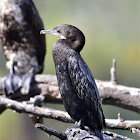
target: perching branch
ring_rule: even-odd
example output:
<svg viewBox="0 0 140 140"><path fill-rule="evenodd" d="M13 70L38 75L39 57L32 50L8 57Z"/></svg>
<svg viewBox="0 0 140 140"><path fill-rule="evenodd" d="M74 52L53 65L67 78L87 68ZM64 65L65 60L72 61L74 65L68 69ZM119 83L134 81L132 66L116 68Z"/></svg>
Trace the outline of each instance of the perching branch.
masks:
<svg viewBox="0 0 140 140"><path fill-rule="evenodd" d="M68 133L67 134L64 132L59 131L48 127L38 123L34 126L45 132L49 134L50 136L53 135L61 139L62 140L99 140L99 138L95 136L95 135L90 129L84 130L83 130L79 128L74 128ZM117 134L115 133L110 132L106 131L105 131L102 133L103 135L104 140L131 140L131 139Z"/></svg>

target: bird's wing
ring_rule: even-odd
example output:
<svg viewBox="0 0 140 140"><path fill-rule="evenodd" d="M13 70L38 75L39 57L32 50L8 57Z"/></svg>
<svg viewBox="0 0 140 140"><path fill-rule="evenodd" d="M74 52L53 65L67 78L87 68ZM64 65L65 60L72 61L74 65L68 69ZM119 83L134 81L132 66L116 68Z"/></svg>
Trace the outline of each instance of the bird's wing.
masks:
<svg viewBox="0 0 140 140"><path fill-rule="evenodd" d="M32 28L32 32L31 35L35 37L32 37L35 39L32 41L36 41L36 48L37 56L39 64L39 65L43 65L45 55L46 51L46 48L45 35L40 35L40 31L43 29L44 29L43 21L42 20L33 2L31 1L33 0L28 1L30 0L24 0L23 4L21 5L22 13L24 14L24 18L27 23L29 26L29 28ZM28 27L27 28L28 30Z"/></svg>
<svg viewBox="0 0 140 140"><path fill-rule="evenodd" d="M76 55L78 55L77 57L73 56L69 57L68 64L68 69L72 84L75 88L76 92L80 99L82 99L85 103L87 107L90 111L91 112L95 115L98 120L99 120L101 127L104 127L104 117L102 109L101 102L98 90L96 86L96 84L93 77L91 72L87 65L79 54Z"/></svg>

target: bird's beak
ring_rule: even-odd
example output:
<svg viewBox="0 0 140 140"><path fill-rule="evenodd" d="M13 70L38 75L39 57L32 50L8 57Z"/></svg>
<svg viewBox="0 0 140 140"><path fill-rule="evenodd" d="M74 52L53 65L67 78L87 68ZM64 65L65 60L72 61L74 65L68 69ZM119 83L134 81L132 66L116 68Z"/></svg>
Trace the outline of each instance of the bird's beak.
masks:
<svg viewBox="0 0 140 140"><path fill-rule="evenodd" d="M42 30L41 29L40 34L49 34L56 35L55 31L51 29L49 30ZM57 34L57 36L58 36L58 35Z"/></svg>
<svg viewBox="0 0 140 140"><path fill-rule="evenodd" d="M66 37L65 37L59 33L55 30L53 29L49 29L51 30L42 30L41 29L40 34L50 34L58 37L62 39L66 39Z"/></svg>

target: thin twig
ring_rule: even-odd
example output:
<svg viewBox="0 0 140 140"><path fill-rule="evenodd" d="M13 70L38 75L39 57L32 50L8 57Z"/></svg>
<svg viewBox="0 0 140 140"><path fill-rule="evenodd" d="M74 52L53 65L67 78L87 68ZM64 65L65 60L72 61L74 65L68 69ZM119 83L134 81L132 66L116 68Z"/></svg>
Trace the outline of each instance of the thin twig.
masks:
<svg viewBox="0 0 140 140"><path fill-rule="evenodd" d="M113 84L117 84L117 80L116 71L116 60L114 58L113 61L112 67L110 71L111 77L111 81Z"/></svg>
<svg viewBox="0 0 140 140"><path fill-rule="evenodd" d="M63 132L50 128L42 124L38 123L34 125L36 126L34 127L38 128L43 131L48 133L49 135L53 135L61 139L62 140L66 140L67 139L67 135Z"/></svg>

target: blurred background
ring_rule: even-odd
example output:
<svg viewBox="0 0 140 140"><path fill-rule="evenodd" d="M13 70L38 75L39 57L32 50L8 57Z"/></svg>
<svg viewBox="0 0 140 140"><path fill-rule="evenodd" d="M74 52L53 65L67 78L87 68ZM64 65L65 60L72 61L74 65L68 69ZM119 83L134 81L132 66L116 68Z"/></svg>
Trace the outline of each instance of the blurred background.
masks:
<svg viewBox="0 0 140 140"><path fill-rule="evenodd" d="M93 74L96 79L105 80L110 80L110 69L112 65L112 59L115 58L117 63L117 78L119 83L123 85L140 88L140 0L119 0L115 1L109 0L69 0L71 1L61 0L57 1L53 0L33 0L43 20L45 27L45 29L49 29L61 24L71 24L77 27L82 30L86 37L86 43L84 48L81 54L84 59L90 68ZM7 110L0 117L0 140L45 140L47 139L52 140L57 138L50 137L46 134L35 128L32 122L28 117L28 115L15 113L13 111ZM106 118L117 118L117 114L120 113L123 119L136 120L140 119L140 114L128 110L120 109L122 108L107 105L103 105L104 114ZM59 38L49 35L48 34L47 39L47 54L45 60L45 65L44 74L55 74L55 70L53 61L52 56L52 47L55 42ZM73 124L67 124L53 120L49 119L44 119L47 126L59 130L65 131L68 126ZM5 66L5 58L3 54L1 46L0 47L0 78L10 73ZM139 140L139 137L132 133L128 131L118 130L109 130L134 139ZM46 104L47 107L52 107L58 109L64 110L63 105L51 104Z"/></svg>

